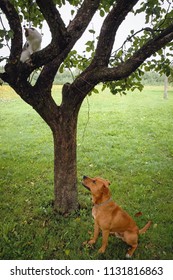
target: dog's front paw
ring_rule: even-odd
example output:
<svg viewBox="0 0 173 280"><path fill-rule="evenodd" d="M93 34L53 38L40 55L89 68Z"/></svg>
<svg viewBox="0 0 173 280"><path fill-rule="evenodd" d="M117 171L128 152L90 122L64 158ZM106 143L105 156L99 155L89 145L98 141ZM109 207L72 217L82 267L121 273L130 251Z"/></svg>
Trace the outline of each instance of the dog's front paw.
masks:
<svg viewBox="0 0 173 280"><path fill-rule="evenodd" d="M126 258L130 259L132 257L128 252L126 255Z"/></svg>
<svg viewBox="0 0 173 280"><path fill-rule="evenodd" d="M96 241L93 239L89 240L88 242L88 240L82 243L84 247L86 245L92 246L91 245L95 244Z"/></svg>
<svg viewBox="0 0 173 280"><path fill-rule="evenodd" d="M101 247L98 251L99 254L103 254L105 252L105 248Z"/></svg>
<svg viewBox="0 0 173 280"><path fill-rule="evenodd" d="M92 239L88 241L88 244L91 245L95 244L96 240Z"/></svg>

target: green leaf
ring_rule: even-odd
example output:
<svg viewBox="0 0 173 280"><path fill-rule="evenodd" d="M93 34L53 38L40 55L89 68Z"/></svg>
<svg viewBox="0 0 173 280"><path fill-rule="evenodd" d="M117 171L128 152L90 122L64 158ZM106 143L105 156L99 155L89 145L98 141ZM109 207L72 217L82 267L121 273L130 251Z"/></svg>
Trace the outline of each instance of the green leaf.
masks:
<svg viewBox="0 0 173 280"><path fill-rule="evenodd" d="M75 12L75 10L71 10L71 15L73 16Z"/></svg>
<svg viewBox="0 0 173 280"><path fill-rule="evenodd" d="M63 73L64 69L64 64L62 64L59 69L59 72L62 73Z"/></svg>
<svg viewBox="0 0 173 280"><path fill-rule="evenodd" d="M96 30L91 29L88 31L93 34L97 33L94 31Z"/></svg>
<svg viewBox="0 0 173 280"><path fill-rule="evenodd" d="M70 255L70 251L71 250L67 249L66 248L65 253L68 257Z"/></svg>
<svg viewBox="0 0 173 280"><path fill-rule="evenodd" d="M103 17L105 16L105 12L102 8L100 11L100 16Z"/></svg>
<svg viewBox="0 0 173 280"><path fill-rule="evenodd" d="M92 91L97 94L99 93L98 89L94 88Z"/></svg>
<svg viewBox="0 0 173 280"><path fill-rule="evenodd" d="M6 30L2 29L0 29L0 37L4 37L6 34Z"/></svg>

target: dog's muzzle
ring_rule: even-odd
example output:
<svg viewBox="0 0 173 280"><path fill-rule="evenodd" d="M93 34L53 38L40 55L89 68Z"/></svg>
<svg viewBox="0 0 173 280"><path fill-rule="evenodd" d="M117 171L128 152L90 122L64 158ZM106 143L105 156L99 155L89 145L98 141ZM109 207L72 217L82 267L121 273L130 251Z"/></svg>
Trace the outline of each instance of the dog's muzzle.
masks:
<svg viewBox="0 0 173 280"><path fill-rule="evenodd" d="M90 188L86 185L85 185L83 181L88 178L87 176L83 176L82 184L86 189L90 190Z"/></svg>

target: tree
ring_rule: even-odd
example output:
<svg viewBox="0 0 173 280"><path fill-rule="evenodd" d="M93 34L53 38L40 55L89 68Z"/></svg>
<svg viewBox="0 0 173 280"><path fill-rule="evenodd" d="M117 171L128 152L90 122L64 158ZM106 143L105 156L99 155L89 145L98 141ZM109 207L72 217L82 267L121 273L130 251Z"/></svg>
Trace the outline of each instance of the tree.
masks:
<svg viewBox="0 0 173 280"><path fill-rule="evenodd" d="M164 99L168 99L168 78L165 74L164 81L164 97L163 95Z"/></svg>
<svg viewBox="0 0 173 280"><path fill-rule="evenodd" d="M142 69L148 70L152 69L169 74L170 57L163 56L163 49L166 45L171 56L173 33L173 13L170 9L172 3L162 0L149 0L145 1L133 0L129 1L123 0L66 0L38 0L34 1L28 0L0 0L0 8L8 21L10 29L3 28L0 33L2 38L1 47L4 38L10 40L10 54L5 66L5 71L0 74L0 78L9 84L24 101L31 105L48 125L52 131L54 142L54 193L55 197L54 204L55 209L64 213L77 209L77 178L76 155L76 137L78 113L83 101L88 94L98 83L103 82L103 89L108 86L113 93L124 92L129 89L142 88L141 81ZM23 63L19 61L22 50L22 22L23 18L35 26L41 25L44 19L48 23L52 38L48 46L32 55L29 61ZM134 15L145 12L146 25L140 30L136 31L132 30L123 45L117 50L113 49L117 31L126 17L131 11ZM78 54L73 48L84 32L97 10L104 19L97 42L92 41L86 42L88 57ZM71 84L67 83L62 86L62 101L60 105L56 104L51 94L53 82L58 69L62 72L64 67L75 67L82 70ZM68 3L73 7L72 12L74 17L66 28L58 8ZM41 66L41 71L34 85L30 82L29 78L33 71ZM154 59L146 60L155 53ZM141 6L135 9L137 2ZM95 30L90 30L93 35ZM166 8L162 6L165 2Z"/></svg>

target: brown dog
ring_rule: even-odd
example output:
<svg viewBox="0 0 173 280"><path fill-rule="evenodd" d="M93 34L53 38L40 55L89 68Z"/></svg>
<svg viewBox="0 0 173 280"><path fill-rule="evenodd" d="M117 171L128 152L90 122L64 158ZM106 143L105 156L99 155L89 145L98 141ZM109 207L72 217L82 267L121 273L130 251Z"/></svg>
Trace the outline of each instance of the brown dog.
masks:
<svg viewBox="0 0 173 280"><path fill-rule="evenodd" d="M139 230L134 220L122 209L112 200L109 188L110 182L107 180L97 177L91 178L84 176L82 182L82 183L91 193L92 197L92 201L94 205L92 209L92 214L94 218L94 236L87 244L94 244L97 240L99 234L100 228L102 231L102 245L100 249L99 248L99 253L104 253L108 243L109 234L114 234L121 239L131 246L126 255L127 258L130 258L132 256L138 245L138 235L145 232L151 225L151 221L148 222L143 228Z"/></svg>

